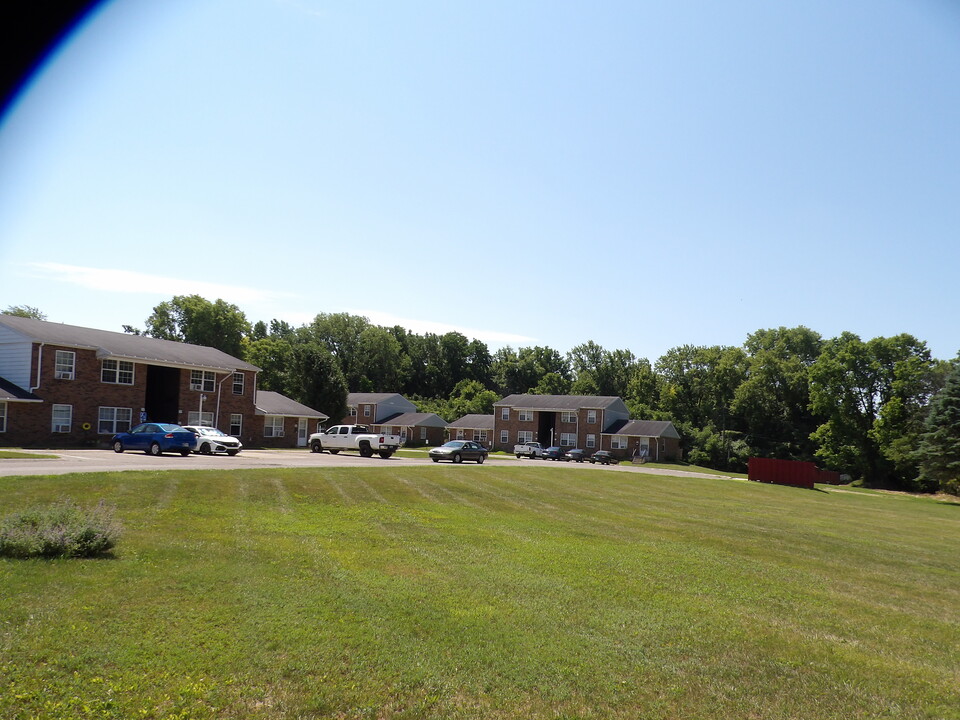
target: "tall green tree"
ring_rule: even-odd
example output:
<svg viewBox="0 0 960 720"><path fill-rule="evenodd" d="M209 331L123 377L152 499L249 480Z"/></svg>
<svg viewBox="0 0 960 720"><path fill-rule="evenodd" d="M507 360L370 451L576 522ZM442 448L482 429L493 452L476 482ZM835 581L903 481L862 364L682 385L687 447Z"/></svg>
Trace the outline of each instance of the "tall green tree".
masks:
<svg viewBox="0 0 960 720"><path fill-rule="evenodd" d="M919 466L918 489L930 491L939 489L960 496L960 361L951 369L941 390L935 394L931 401L929 412L924 423L924 430L915 456Z"/></svg>
<svg viewBox="0 0 960 720"><path fill-rule="evenodd" d="M347 384L337 360L325 345L312 339L309 336L293 344L290 356L291 367L285 394L310 407L325 413L335 421L346 414Z"/></svg>
<svg viewBox="0 0 960 720"><path fill-rule="evenodd" d="M244 313L236 306L221 299L211 302L198 295L176 296L170 301L165 301L154 307L153 312L146 322L145 334L153 337L213 347L237 357L242 357L244 338L251 332L251 326Z"/></svg>
<svg viewBox="0 0 960 720"><path fill-rule="evenodd" d="M814 415L810 408L810 389L809 370L821 353L823 341L819 334L803 326L793 328L782 327L757 331L749 335L744 345L747 355L746 377L736 389L731 407L732 414L741 422L755 451L762 456L809 461L813 460L816 446L810 436L824 420Z"/></svg>
<svg viewBox="0 0 960 720"><path fill-rule="evenodd" d="M907 448L916 448L929 399L935 391L938 377L938 363L932 360L925 343L907 334L886 338L880 337L864 342L855 334L846 332L826 342L822 353L810 368L811 410L827 419L814 432L812 437L819 447L816 454L832 468L852 473L873 486L905 487L917 473L916 458Z"/></svg>
<svg viewBox="0 0 960 720"><path fill-rule="evenodd" d="M736 418L729 411L737 389L746 377L747 369L746 355L742 348L722 346L702 346L684 345L670 350L656 362L655 368L661 380L659 407L677 422L684 422L700 428L711 424L721 430L733 428L738 430Z"/></svg>

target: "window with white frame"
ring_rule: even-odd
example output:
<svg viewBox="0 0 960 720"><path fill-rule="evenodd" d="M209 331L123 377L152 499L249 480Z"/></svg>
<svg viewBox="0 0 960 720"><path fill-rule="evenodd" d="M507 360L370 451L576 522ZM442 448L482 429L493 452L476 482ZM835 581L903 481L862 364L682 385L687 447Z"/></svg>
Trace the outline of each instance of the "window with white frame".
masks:
<svg viewBox="0 0 960 720"><path fill-rule="evenodd" d="M427 438L427 427L423 425L420 429L420 439L422 440L426 440Z"/></svg>
<svg viewBox="0 0 960 720"><path fill-rule="evenodd" d="M354 417L358 416L357 415L357 407L355 406L349 406L348 409L349 413L348 411L349 416Z"/></svg>
<svg viewBox="0 0 960 720"><path fill-rule="evenodd" d="M627 449L628 445L628 438L625 436L618 436L614 435L616 436L612 436L611 443L611 449Z"/></svg>
<svg viewBox="0 0 960 720"><path fill-rule="evenodd" d="M243 415L239 413L234 413L230 415L229 434L233 436L240 437L242 433Z"/></svg>
<svg viewBox="0 0 960 720"><path fill-rule="evenodd" d="M68 433L71 431L72 419L72 405L60 404L56 404L52 406L52 432L57 433Z"/></svg>
<svg viewBox="0 0 960 720"><path fill-rule="evenodd" d="M370 417L371 413L371 406L369 405L365 405L363 406L364 410L364 417Z"/></svg>
<svg viewBox="0 0 960 720"><path fill-rule="evenodd" d="M517 440L518 444L521 444L533 441L533 432L524 430L525 431L518 431Z"/></svg>
<svg viewBox="0 0 960 720"><path fill-rule="evenodd" d="M75 377L76 353L72 351L65 351L57 350L55 356L55 379L73 380Z"/></svg>
<svg viewBox="0 0 960 720"><path fill-rule="evenodd" d="M191 374L190 389L203 392L214 392L215 388L215 373L211 371L192 370Z"/></svg>
<svg viewBox="0 0 960 720"><path fill-rule="evenodd" d="M507 444L509 441L509 431L505 430L500 430L500 444Z"/></svg>
<svg viewBox="0 0 960 720"><path fill-rule="evenodd" d="M576 442L576 433L560 433L560 445L564 447L571 447L575 446Z"/></svg>
<svg viewBox="0 0 960 720"><path fill-rule="evenodd" d="M534 420L534 414L532 410L520 410L518 414L519 416L519 421L524 422L529 422Z"/></svg>
<svg viewBox="0 0 960 720"><path fill-rule="evenodd" d="M238 372L233 374L232 388L233 394L238 395L243 395L244 391L244 385L245 379L243 373Z"/></svg>
<svg viewBox="0 0 960 720"><path fill-rule="evenodd" d="M587 410L587 423L593 424L597 422L597 410Z"/></svg>
<svg viewBox="0 0 960 720"><path fill-rule="evenodd" d="M510 407L501 407L501 420L508 421L510 418Z"/></svg>
<svg viewBox="0 0 960 720"><path fill-rule="evenodd" d="M596 446L596 436L593 434L587 434L585 443L587 448L592 448Z"/></svg>
<svg viewBox="0 0 960 720"><path fill-rule="evenodd" d="M462 429L457 429L456 433L456 437L455 439L459 440L463 440L464 438L464 430Z"/></svg>
<svg viewBox="0 0 960 720"><path fill-rule="evenodd" d="M105 383L133 385L134 381L134 364L130 361L121 361L110 359L104 359L102 362L101 377L101 382Z"/></svg>
<svg viewBox="0 0 960 720"><path fill-rule="evenodd" d="M0 432L6 432L7 408L8 404L5 402L0 402Z"/></svg>
<svg viewBox="0 0 960 720"><path fill-rule="evenodd" d="M486 443L488 438L487 430L484 429L474 430L474 441L479 442Z"/></svg>
<svg viewBox="0 0 960 720"><path fill-rule="evenodd" d="M280 416L265 416L264 423L264 437L284 437L284 418Z"/></svg>
<svg viewBox="0 0 960 720"><path fill-rule="evenodd" d="M563 411L561 414L561 422L566 423L577 423L577 413L574 411Z"/></svg>
<svg viewBox="0 0 960 720"><path fill-rule="evenodd" d="M132 419L132 409L119 407L105 407L101 406L99 409L98 424L98 434L115 434L121 432L126 432L130 430Z"/></svg>
<svg viewBox="0 0 960 720"><path fill-rule="evenodd" d="M214 427L214 412L209 412L189 411L187 424L193 426L197 426Z"/></svg>

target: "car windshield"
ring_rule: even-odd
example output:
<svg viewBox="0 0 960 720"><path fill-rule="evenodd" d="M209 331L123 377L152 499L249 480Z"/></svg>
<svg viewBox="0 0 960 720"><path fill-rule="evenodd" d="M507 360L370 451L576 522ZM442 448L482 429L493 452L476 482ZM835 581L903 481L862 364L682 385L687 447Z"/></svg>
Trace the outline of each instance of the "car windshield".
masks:
<svg viewBox="0 0 960 720"><path fill-rule="evenodd" d="M225 434L217 428L207 427L200 427L196 430L203 435L218 436Z"/></svg>
<svg viewBox="0 0 960 720"><path fill-rule="evenodd" d="M445 443L443 447L458 448L462 447L464 445L463 441L450 441Z"/></svg>
<svg viewBox="0 0 960 720"><path fill-rule="evenodd" d="M161 430L159 431L167 432L184 431L184 428L178 425L174 424L157 424L157 427Z"/></svg>

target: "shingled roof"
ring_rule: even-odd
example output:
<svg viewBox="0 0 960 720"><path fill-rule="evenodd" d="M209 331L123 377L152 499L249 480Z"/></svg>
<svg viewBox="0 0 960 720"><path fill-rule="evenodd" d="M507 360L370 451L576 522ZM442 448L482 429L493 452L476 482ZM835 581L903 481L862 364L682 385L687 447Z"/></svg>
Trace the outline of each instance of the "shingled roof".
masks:
<svg viewBox="0 0 960 720"><path fill-rule="evenodd" d="M327 420L330 416L302 404L274 391L257 390L255 404L257 415L296 417L311 417L323 420Z"/></svg>
<svg viewBox="0 0 960 720"><path fill-rule="evenodd" d="M514 394L494 403L494 407L500 407L505 406L532 410L551 411L577 410L582 408L589 409L605 409L617 404L623 405L621 398L614 396L589 396L555 395Z"/></svg>
<svg viewBox="0 0 960 720"><path fill-rule="evenodd" d="M464 429L483 429L494 430L494 415L476 414L468 414L448 424L447 428Z"/></svg>
<svg viewBox="0 0 960 720"><path fill-rule="evenodd" d="M667 437L679 439L679 435L672 422L666 421L640 420L623 420L615 423L605 430L603 434L639 437Z"/></svg>
<svg viewBox="0 0 960 720"><path fill-rule="evenodd" d="M43 402L42 398L20 387L4 378L0 377L0 401L21 402Z"/></svg>
<svg viewBox="0 0 960 720"><path fill-rule="evenodd" d="M115 358L145 363L217 370L226 372L239 370L260 371L258 367L230 355L215 348L149 337L50 322L29 318L0 314L0 324L29 341L71 347L96 350L99 358Z"/></svg>

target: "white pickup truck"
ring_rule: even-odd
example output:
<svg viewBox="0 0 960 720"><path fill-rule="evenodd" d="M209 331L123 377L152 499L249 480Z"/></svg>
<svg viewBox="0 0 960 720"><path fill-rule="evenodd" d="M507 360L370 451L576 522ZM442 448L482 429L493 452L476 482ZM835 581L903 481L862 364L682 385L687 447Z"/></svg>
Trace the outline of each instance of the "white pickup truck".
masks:
<svg viewBox="0 0 960 720"><path fill-rule="evenodd" d="M544 453L544 449L539 442L527 442L525 443L514 445L514 453L518 459L525 456L532 459L537 458L543 459Z"/></svg>
<svg viewBox="0 0 960 720"><path fill-rule="evenodd" d="M375 452L383 459L389 458L400 446L402 442L400 436L396 435L370 433L367 427L362 425L337 425L329 428L322 432L310 435L308 443L311 452L318 453L325 450L335 455L342 450L351 450L358 451L362 457L371 457Z"/></svg>

